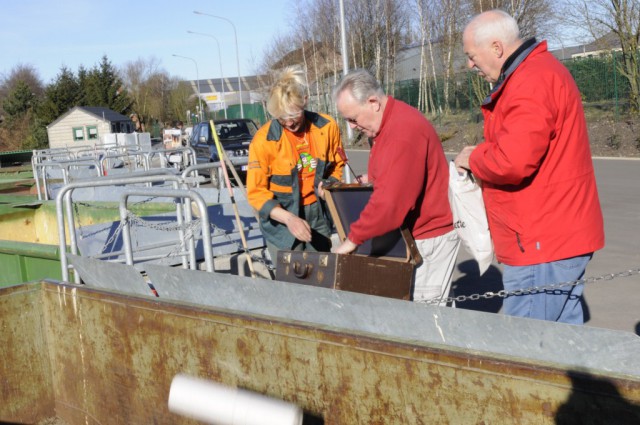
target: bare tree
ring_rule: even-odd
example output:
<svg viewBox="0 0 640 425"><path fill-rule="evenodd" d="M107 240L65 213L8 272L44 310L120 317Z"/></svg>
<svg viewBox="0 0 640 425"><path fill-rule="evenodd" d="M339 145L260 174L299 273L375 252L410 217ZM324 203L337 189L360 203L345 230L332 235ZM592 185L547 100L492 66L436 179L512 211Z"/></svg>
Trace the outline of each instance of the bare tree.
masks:
<svg viewBox="0 0 640 425"><path fill-rule="evenodd" d="M618 70L627 80L630 86L629 101L630 114L640 115L640 50L640 0L568 0L565 15L573 18L572 22L582 28L587 29L591 36L598 40L611 33L615 35L619 41L622 52L622 60L618 65Z"/></svg>
<svg viewBox="0 0 640 425"><path fill-rule="evenodd" d="M444 112L450 112L450 105L451 89L455 83L455 62L456 52L460 52L461 38L464 23L459 19L462 2L461 0L444 0L433 3L434 15L438 20L432 23L438 36L440 56L440 62L443 85L442 91L443 95L442 104L438 105L440 108L444 108Z"/></svg>
<svg viewBox="0 0 640 425"><path fill-rule="evenodd" d="M518 23L522 37L526 39L533 37L546 38L556 36L559 25L558 3L551 0L473 0L471 6L471 12L475 14L494 9L501 9L513 16Z"/></svg>
<svg viewBox="0 0 640 425"><path fill-rule="evenodd" d="M158 100L162 100L162 96L158 97L158 92L156 89L157 74L167 73L160 68L160 61L156 58L152 57L148 59L137 58L137 60L126 63L121 70L121 75L124 83L134 103L133 109L143 124L147 118L154 116L150 111L154 110L156 119L161 117L157 113L162 110L162 105L158 105Z"/></svg>
<svg viewBox="0 0 640 425"><path fill-rule="evenodd" d="M395 54L406 30L407 24L405 16L402 12L402 3L398 0L353 0L345 4L345 11L350 43L352 47L352 62L354 67L366 68L372 71L378 80L382 81L389 90L389 84L393 84L389 63L395 65Z"/></svg>
<svg viewBox="0 0 640 425"><path fill-rule="evenodd" d="M187 110L195 111L198 101L192 90L186 82L181 82L176 78L171 76L161 66L158 58L152 57L148 59L141 58L125 64L120 71L124 83L134 102L133 110L145 126L146 131L151 131L153 122L160 124L176 120L189 120Z"/></svg>
<svg viewBox="0 0 640 425"><path fill-rule="evenodd" d="M436 106L433 97L433 91L438 91L438 84L434 56L434 23L440 19L436 13L436 2L432 0L414 0L413 4L409 5L408 10L412 11L409 16L413 17L414 24L417 28L418 42L420 49L419 82L418 108L425 112L436 111Z"/></svg>

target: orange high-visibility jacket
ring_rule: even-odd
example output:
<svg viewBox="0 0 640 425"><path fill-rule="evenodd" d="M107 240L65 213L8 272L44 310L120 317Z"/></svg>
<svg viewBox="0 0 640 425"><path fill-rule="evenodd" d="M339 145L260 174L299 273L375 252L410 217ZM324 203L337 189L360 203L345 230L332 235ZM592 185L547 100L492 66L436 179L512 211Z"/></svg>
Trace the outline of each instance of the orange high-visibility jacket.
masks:
<svg viewBox="0 0 640 425"><path fill-rule="evenodd" d="M282 249L289 249L295 240L285 225L270 219L269 215L272 209L277 205L299 216L300 200L300 188L298 178L297 161L290 143L286 138L282 127L277 120L272 120L260 128L254 136L249 149L249 161L247 175L248 202L259 214L261 230L265 239ZM339 127L330 116L305 110L305 118L310 124L311 140L314 146L317 164L314 186L316 189L321 181L341 181L344 163L337 151L342 148ZM323 201L318 198L325 212L325 217L331 229L330 217Z"/></svg>

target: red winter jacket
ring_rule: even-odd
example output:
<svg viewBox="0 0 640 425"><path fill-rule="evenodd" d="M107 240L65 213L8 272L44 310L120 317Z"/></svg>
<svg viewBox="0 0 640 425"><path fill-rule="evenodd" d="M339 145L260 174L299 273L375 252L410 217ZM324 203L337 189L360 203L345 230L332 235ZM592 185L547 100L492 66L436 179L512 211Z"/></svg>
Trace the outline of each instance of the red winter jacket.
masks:
<svg viewBox="0 0 640 425"><path fill-rule="evenodd" d="M546 263L593 252L604 246L603 219L597 191L584 113L578 88L568 70L548 52L546 42L542 42L520 53L505 74L505 78L481 107L484 117L484 141L470 155L470 167L474 175L482 181L485 204L497 259L504 264L516 266Z"/></svg>

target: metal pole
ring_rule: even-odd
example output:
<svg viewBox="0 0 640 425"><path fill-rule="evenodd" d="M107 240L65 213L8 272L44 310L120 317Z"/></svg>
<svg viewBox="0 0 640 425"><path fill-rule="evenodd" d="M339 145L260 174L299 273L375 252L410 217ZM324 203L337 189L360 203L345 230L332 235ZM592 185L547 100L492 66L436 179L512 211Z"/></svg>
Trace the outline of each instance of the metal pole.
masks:
<svg viewBox="0 0 640 425"><path fill-rule="evenodd" d="M237 71L238 75L237 80L238 78L238 83L240 102L241 118L244 118L243 102L242 95L242 85L240 71L239 53L237 33L236 28L232 21L227 18L220 16L205 13L197 11L192 12L195 14L207 16L223 20L231 24L234 32L235 43L236 53Z"/></svg>
<svg viewBox="0 0 640 425"><path fill-rule="evenodd" d="M227 119L226 97L225 90L225 83L222 66L221 53L220 45L218 40L214 35L204 33L196 32L188 30L187 33L194 34L206 36L213 38L216 42L218 48L218 52L220 69L221 82L222 94L223 104L225 119Z"/></svg>
<svg viewBox="0 0 640 425"><path fill-rule="evenodd" d="M199 116L201 123L203 120L203 115L202 117L203 111L202 100L200 90L200 85L199 72L197 62L195 59L188 57L175 54L172 55L172 56L190 60L194 62L196 68L197 88L197 92L199 104L200 112L199 111Z"/></svg>
<svg viewBox="0 0 640 425"><path fill-rule="evenodd" d="M343 76L347 74L349 70L348 59L348 55L346 39L346 34L344 14L344 4L343 0L340 0L339 3L340 24L341 44L341 49L343 68ZM350 144L353 136L352 128L347 124L346 126L348 143ZM350 173L345 173L344 178L346 183L351 183L352 181ZM346 157L346 151L345 154Z"/></svg>

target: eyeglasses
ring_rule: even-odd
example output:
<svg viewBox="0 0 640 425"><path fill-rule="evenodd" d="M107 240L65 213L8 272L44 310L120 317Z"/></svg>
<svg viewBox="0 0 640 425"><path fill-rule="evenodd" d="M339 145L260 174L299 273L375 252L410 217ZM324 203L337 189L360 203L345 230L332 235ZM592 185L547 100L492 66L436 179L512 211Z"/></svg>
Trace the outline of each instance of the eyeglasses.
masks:
<svg viewBox="0 0 640 425"><path fill-rule="evenodd" d="M303 116L304 110L302 110L298 112L297 113L279 117L278 120L288 121L291 120L296 120Z"/></svg>
<svg viewBox="0 0 640 425"><path fill-rule="evenodd" d="M302 119L304 115L304 111L302 109L300 112L295 115L289 115L277 118L277 120L282 126L296 123Z"/></svg>
<svg viewBox="0 0 640 425"><path fill-rule="evenodd" d="M357 117L355 118L346 118L345 116L345 121L346 121L351 124L356 125L358 125Z"/></svg>

